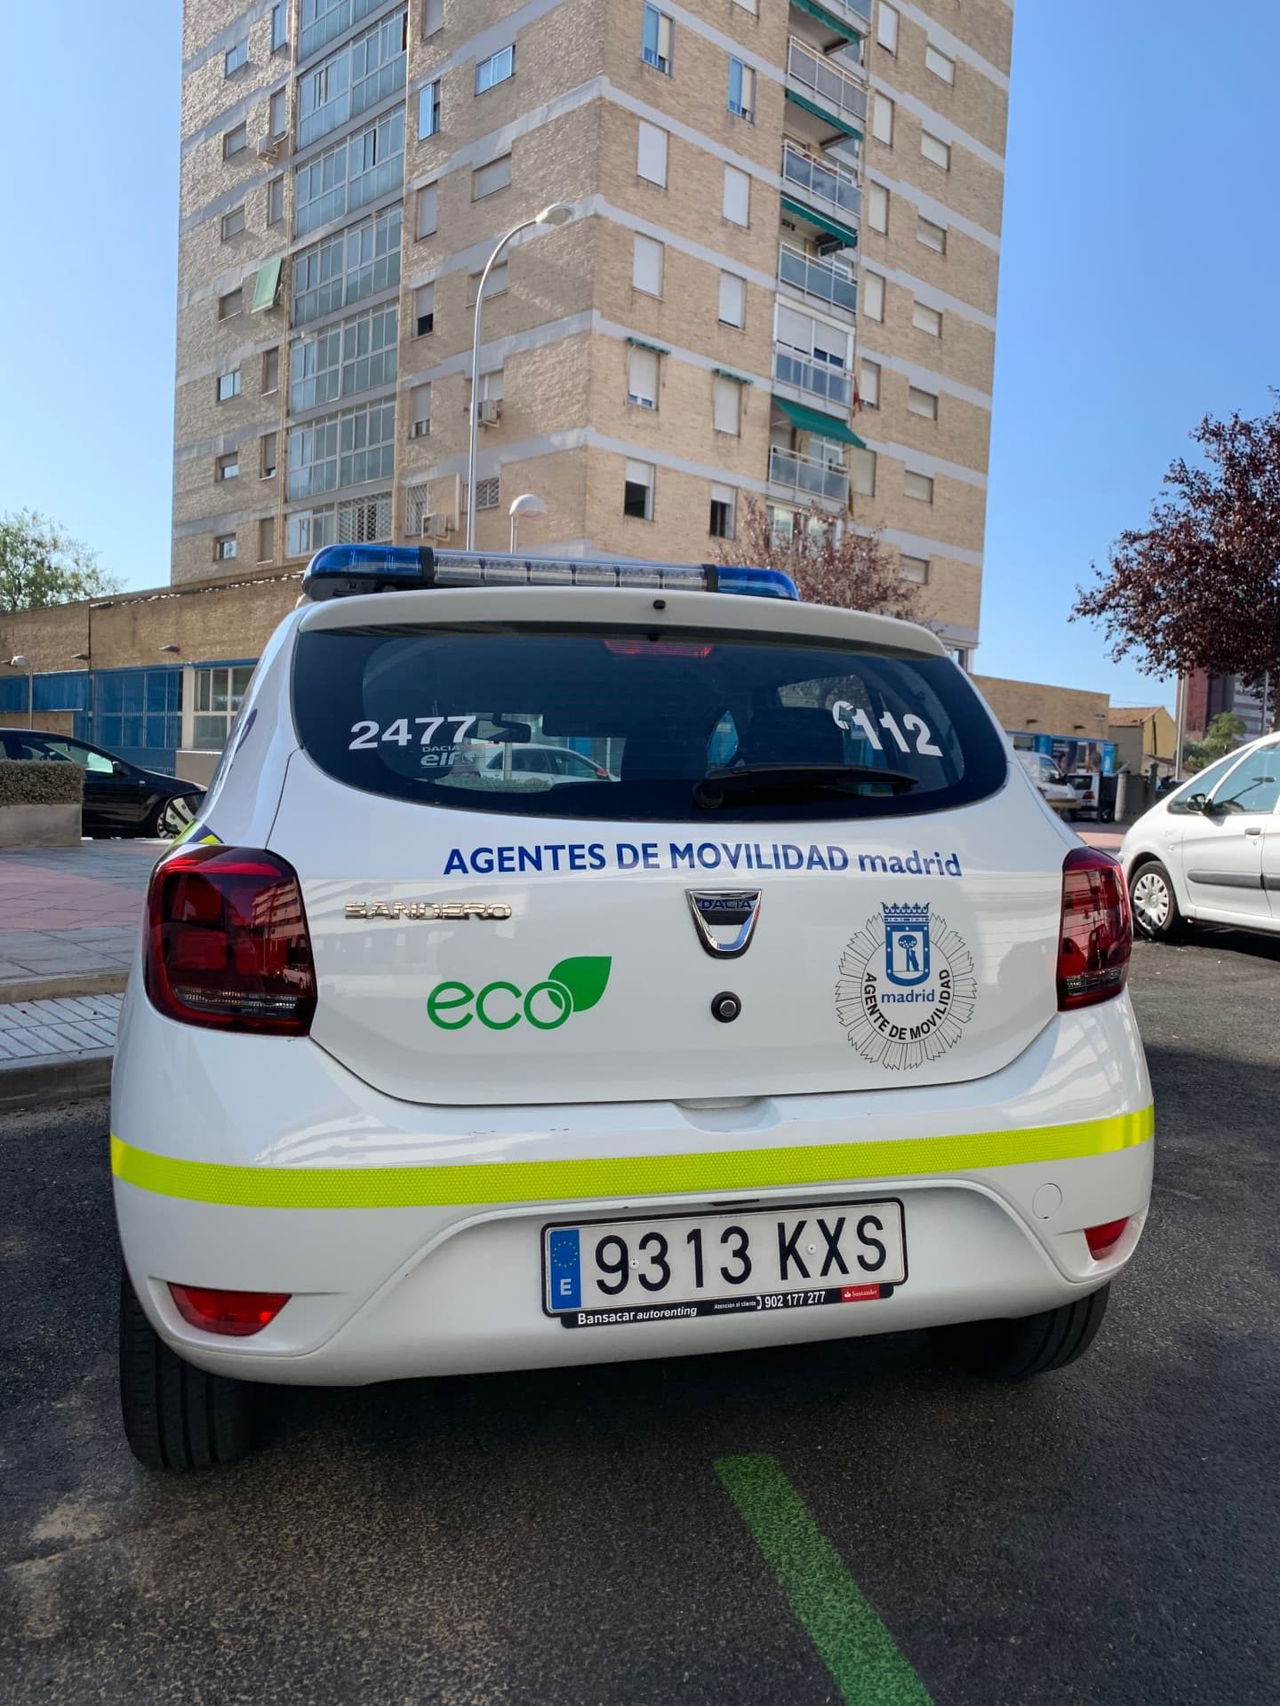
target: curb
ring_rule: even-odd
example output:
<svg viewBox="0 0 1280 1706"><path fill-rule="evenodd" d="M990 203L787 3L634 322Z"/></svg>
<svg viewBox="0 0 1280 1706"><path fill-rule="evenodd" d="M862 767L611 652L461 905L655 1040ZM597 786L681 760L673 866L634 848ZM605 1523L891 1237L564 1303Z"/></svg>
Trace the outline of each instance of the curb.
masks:
<svg viewBox="0 0 1280 1706"><path fill-rule="evenodd" d="M76 974L61 974L0 983L0 1004L58 998L122 993L126 986L129 973L125 968Z"/></svg>
<svg viewBox="0 0 1280 1706"><path fill-rule="evenodd" d="M0 1112L6 1112L39 1103L69 1103L105 1094L110 1090L113 1054L109 1050L81 1054L46 1057L38 1061L0 1069Z"/></svg>

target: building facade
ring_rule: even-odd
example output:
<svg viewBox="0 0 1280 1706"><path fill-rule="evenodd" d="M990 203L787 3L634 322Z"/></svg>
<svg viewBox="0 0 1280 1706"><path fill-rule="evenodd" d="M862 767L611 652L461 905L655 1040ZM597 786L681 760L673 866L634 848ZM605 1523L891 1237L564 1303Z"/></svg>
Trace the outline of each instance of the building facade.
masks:
<svg viewBox="0 0 1280 1706"><path fill-rule="evenodd" d="M173 581L295 569L321 544L358 539L463 543L471 502L479 547L507 549L510 501L533 492L546 510L520 523L524 549L706 560L752 500L766 505L779 535L796 528L809 504L879 530L931 619L967 659L978 629L1012 10L1007 0L662 0L251 0L185 0ZM525 228L492 269L481 308L476 481L468 488L472 345L480 274L500 237L553 202L570 204L568 223Z"/></svg>

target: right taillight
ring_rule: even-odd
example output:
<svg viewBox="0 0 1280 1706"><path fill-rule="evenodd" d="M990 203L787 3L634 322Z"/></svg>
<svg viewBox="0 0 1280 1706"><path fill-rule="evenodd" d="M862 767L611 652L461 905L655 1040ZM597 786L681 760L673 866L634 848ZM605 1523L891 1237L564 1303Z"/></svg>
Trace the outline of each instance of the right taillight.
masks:
<svg viewBox="0 0 1280 1706"><path fill-rule="evenodd" d="M1128 895L1121 866L1106 853L1082 846L1069 852L1064 862L1061 919L1057 972L1058 1008L1073 1009L1108 1000L1120 993L1126 981L1132 945L1132 925Z"/></svg>
<svg viewBox="0 0 1280 1706"><path fill-rule="evenodd" d="M300 886L293 868L273 853L220 846L198 846L177 851L157 866L149 887L145 971L146 992L155 1008L167 1017L188 1024L228 1031L297 1037L308 1033L316 1002L315 972Z"/></svg>

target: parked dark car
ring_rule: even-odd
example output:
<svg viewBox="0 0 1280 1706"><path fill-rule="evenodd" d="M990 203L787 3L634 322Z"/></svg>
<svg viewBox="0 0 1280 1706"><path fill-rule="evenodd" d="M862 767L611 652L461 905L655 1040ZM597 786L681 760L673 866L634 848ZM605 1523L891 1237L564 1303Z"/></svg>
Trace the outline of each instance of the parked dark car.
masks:
<svg viewBox="0 0 1280 1706"><path fill-rule="evenodd" d="M186 780L144 769L88 743L60 734L17 728L0 728L0 757L16 760L64 761L78 764L84 771L82 830L85 835L151 836L172 839L191 823L204 797L204 790Z"/></svg>

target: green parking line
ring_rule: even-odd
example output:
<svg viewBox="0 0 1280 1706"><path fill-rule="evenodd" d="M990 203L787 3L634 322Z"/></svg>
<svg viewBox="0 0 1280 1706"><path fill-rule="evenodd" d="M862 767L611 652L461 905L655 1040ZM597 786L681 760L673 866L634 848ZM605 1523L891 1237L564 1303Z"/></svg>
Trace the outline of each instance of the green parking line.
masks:
<svg viewBox="0 0 1280 1706"><path fill-rule="evenodd" d="M836 1682L847 1706L932 1706L931 1697L775 1460L768 1456L736 1456L716 1460L715 1468L796 1614Z"/></svg>

